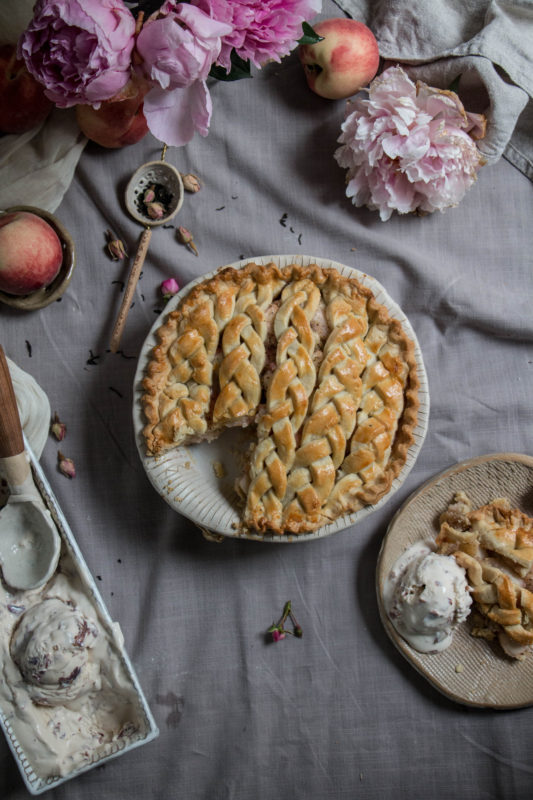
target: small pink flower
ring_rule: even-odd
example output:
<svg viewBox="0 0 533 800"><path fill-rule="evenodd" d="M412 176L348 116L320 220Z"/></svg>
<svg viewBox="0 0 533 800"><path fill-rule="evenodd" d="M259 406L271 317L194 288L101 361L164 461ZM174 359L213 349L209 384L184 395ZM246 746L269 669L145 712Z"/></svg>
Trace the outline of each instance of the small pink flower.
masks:
<svg viewBox="0 0 533 800"><path fill-rule="evenodd" d="M127 255L126 249L123 243L120 239L113 237L113 234L108 229L107 234L108 238L107 249L110 256L114 261L121 260Z"/></svg>
<svg viewBox="0 0 533 800"><path fill-rule="evenodd" d="M182 176L183 187L187 191L191 193L197 193L201 188L201 184L197 176L191 173Z"/></svg>
<svg viewBox="0 0 533 800"><path fill-rule="evenodd" d="M185 245L197 256L199 255L198 250L194 242L192 233L187 229L183 226L179 226L177 234L178 239L181 243Z"/></svg>
<svg viewBox="0 0 533 800"><path fill-rule="evenodd" d="M71 479L76 478L76 472L74 463L72 459L66 457L58 450L58 467L62 474Z"/></svg>
<svg viewBox="0 0 533 800"><path fill-rule="evenodd" d="M161 203L155 202L147 202L146 205L147 213L150 218L155 220L162 219L165 215L165 209Z"/></svg>
<svg viewBox="0 0 533 800"><path fill-rule="evenodd" d="M347 195L356 206L366 206L372 210L378 210L383 221L388 220L394 211L402 214L416 212L428 213L457 205L474 181L484 161L474 141L484 135L484 116L467 113L455 92L437 89L420 82L415 85L401 67L390 67L370 83L367 99L357 98L349 105L339 141L342 146L333 154L340 166L347 168Z"/></svg>
<svg viewBox="0 0 533 800"><path fill-rule="evenodd" d="M167 300L174 295L179 292L179 285L177 281L173 278L169 278L162 282L160 288L164 298Z"/></svg>
<svg viewBox="0 0 533 800"><path fill-rule="evenodd" d="M272 631L272 638L274 642L282 641L285 637L286 639L286 634L284 632L280 632L277 628Z"/></svg>
<svg viewBox="0 0 533 800"><path fill-rule="evenodd" d="M52 421L51 430L52 433L57 440L58 441L62 441L66 434L66 425L62 422L60 420L56 412Z"/></svg>

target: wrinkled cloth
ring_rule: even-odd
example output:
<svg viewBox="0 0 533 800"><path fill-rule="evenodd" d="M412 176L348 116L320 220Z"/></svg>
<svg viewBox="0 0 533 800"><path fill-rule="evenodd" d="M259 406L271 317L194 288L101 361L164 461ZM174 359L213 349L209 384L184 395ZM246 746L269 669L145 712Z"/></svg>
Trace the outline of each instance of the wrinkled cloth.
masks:
<svg viewBox="0 0 533 800"><path fill-rule="evenodd" d="M335 0L336 4L350 16L366 23L376 36L382 58L403 63L412 79L419 79L437 88L447 88L461 75L458 92L468 111L484 112L487 117L487 135L478 145L488 164L494 163L503 155L533 181L533 4L528 0L505 2L501 0L419 0L415 3L410 0Z"/></svg>
<svg viewBox="0 0 533 800"><path fill-rule="evenodd" d="M183 173L197 174L202 190L187 194L172 225L155 228L117 354L109 353L109 343L142 227L129 217L120 200L135 166L160 157L161 145L150 134L133 146L111 151L88 144L57 215L76 241L77 265L63 298L34 313L0 305L0 339L7 355L37 380L68 430L60 450L76 464L76 479L68 480L57 468L58 442L49 435L40 462L113 619L120 624L128 651L161 733L158 739L42 795L45 800L453 800L457 798L529 800L533 783L533 708L499 710L467 708L444 697L409 664L390 641L380 619L376 595L376 562L386 530L401 504L427 481L459 461L492 452L533 453L532 183L504 158L482 170L458 207L424 217L394 215L384 224L376 213L352 205L345 195L345 172L332 159L346 103L326 100L310 91L296 53L246 80L213 84L213 120L208 138L196 137L183 148L168 148L166 159ZM422 348L431 398L428 433L418 458L401 489L378 510L342 533L307 543L270 544L232 539L208 542L193 523L169 507L147 477L138 454L132 416L139 394L138 357L148 332L164 307L160 283L173 277L181 286L222 264L272 253L330 258L374 276L409 318ZM0 734L0 800L30 800L8 746ZM304 636L268 643L265 634L289 599ZM105 253L107 228L124 242L130 258L114 261ZM192 232L199 256L177 240L178 225ZM230 433L222 460L239 471ZM324 18L343 15L331 0L324 0ZM477 681L468 660L461 661L465 683ZM206 486L213 475L212 457L205 460ZM533 493L527 490L523 501L532 512ZM491 647L479 639L474 647Z"/></svg>
<svg viewBox="0 0 533 800"><path fill-rule="evenodd" d="M53 109L48 118L38 127L19 135L6 135L0 139L0 210L17 205L30 205L52 212L57 209L70 185L81 154L87 142L87 138L80 131L73 110Z"/></svg>

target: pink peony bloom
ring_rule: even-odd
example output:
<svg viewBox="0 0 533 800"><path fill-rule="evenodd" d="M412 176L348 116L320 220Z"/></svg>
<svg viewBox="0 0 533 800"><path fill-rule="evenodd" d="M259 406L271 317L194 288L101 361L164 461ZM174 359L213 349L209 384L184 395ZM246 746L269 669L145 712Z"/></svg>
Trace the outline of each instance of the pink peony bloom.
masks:
<svg viewBox="0 0 533 800"><path fill-rule="evenodd" d="M232 31L229 25L212 19L201 10L191 5L167 0L158 12L151 16L142 28L137 41L137 51L143 60L142 66L145 76L155 85L146 95L143 109L150 131L159 139L169 145L180 146L186 144L197 130L203 137L207 135L211 116L212 106L206 80L212 64L219 55L222 36Z"/></svg>
<svg viewBox="0 0 533 800"><path fill-rule="evenodd" d="M400 67L391 67L371 82L367 99L357 99L349 105L339 141L342 145L333 155L341 167L347 168L347 195L356 206L366 206L372 210L378 210L383 221L388 220L394 211L403 214L416 211L428 213L457 205L473 182L484 161L473 139L484 137L484 116L467 113L455 93L430 87L422 82L414 84Z"/></svg>
<svg viewBox="0 0 533 800"><path fill-rule="evenodd" d="M302 34L302 23L314 17L321 9L321 0L192 0L192 4L202 9L211 17L229 24L232 31L222 37L222 47L217 63L222 66L229 72L231 68L230 54L233 48L244 61L250 60L257 68L272 60L278 61L295 47Z"/></svg>
<svg viewBox="0 0 533 800"><path fill-rule="evenodd" d="M45 88L45 95L58 106L67 107L79 104L98 106L101 101L111 98L125 86L130 77L131 57L134 41L135 19L122 0L36 0L32 20L18 42L18 56L23 58L29 71Z"/></svg>

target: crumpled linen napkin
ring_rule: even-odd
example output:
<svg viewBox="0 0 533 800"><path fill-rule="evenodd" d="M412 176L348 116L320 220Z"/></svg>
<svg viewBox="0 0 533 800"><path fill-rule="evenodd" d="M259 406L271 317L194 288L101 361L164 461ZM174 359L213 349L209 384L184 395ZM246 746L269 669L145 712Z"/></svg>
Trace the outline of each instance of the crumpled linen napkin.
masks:
<svg viewBox="0 0 533 800"><path fill-rule="evenodd" d="M468 111L483 112L487 117L487 134L478 145L488 164L494 163L503 155L533 181L533 3L528 0L420 0L336 0L336 4L350 16L368 25L378 41L381 56L387 60L402 62L411 78L439 88L448 88L457 77L461 76L458 92Z"/></svg>
<svg viewBox="0 0 533 800"><path fill-rule="evenodd" d="M44 123L22 134L0 136L0 209L21 205L35 206L53 213L59 206L66 191L71 184L76 167L87 141L78 126L72 109L54 109ZM16 4L6 2L0 3L0 43L15 43L31 18L34 0L18 0Z"/></svg>
<svg viewBox="0 0 533 800"><path fill-rule="evenodd" d="M51 419L51 409L47 395L33 377L15 364L11 359L7 358L8 365L17 403L22 428L35 457L39 460L49 435Z"/></svg>
<svg viewBox="0 0 533 800"><path fill-rule="evenodd" d="M34 378L15 364L11 359L7 358L9 370L17 403L21 425L27 440L35 456L38 460L42 453L49 434L51 419L51 412L50 405L47 395ZM9 489L0 481L0 509L4 506L9 496Z"/></svg>

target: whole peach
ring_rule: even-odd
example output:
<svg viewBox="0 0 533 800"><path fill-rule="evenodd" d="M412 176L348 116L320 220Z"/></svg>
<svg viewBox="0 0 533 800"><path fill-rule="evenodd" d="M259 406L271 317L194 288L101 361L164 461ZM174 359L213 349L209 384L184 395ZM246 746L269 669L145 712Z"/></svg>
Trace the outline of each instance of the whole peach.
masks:
<svg viewBox="0 0 533 800"><path fill-rule="evenodd" d="M334 18L320 21L313 25L313 30L324 39L315 44L301 45L299 49L299 56L305 71L308 85L316 94L329 99L345 99L355 94L375 77L379 66L379 51L377 42L373 34L367 26L360 22L349 18Z"/></svg>
<svg viewBox="0 0 533 800"><path fill-rule="evenodd" d="M101 103L98 110L89 105L76 105L76 118L82 132L92 141L106 148L118 148L138 142L148 133L147 123L143 111L143 102L148 86L144 81L135 77L131 79L121 92L110 99Z"/></svg>
<svg viewBox="0 0 533 800"><path fill-rule="evenodd" d="M15 211L0 215L0 290L15 295L26 295L51 283L59 272L63 259L63 251L60 239L51 225L35 214L24 211Z"/></svg>

